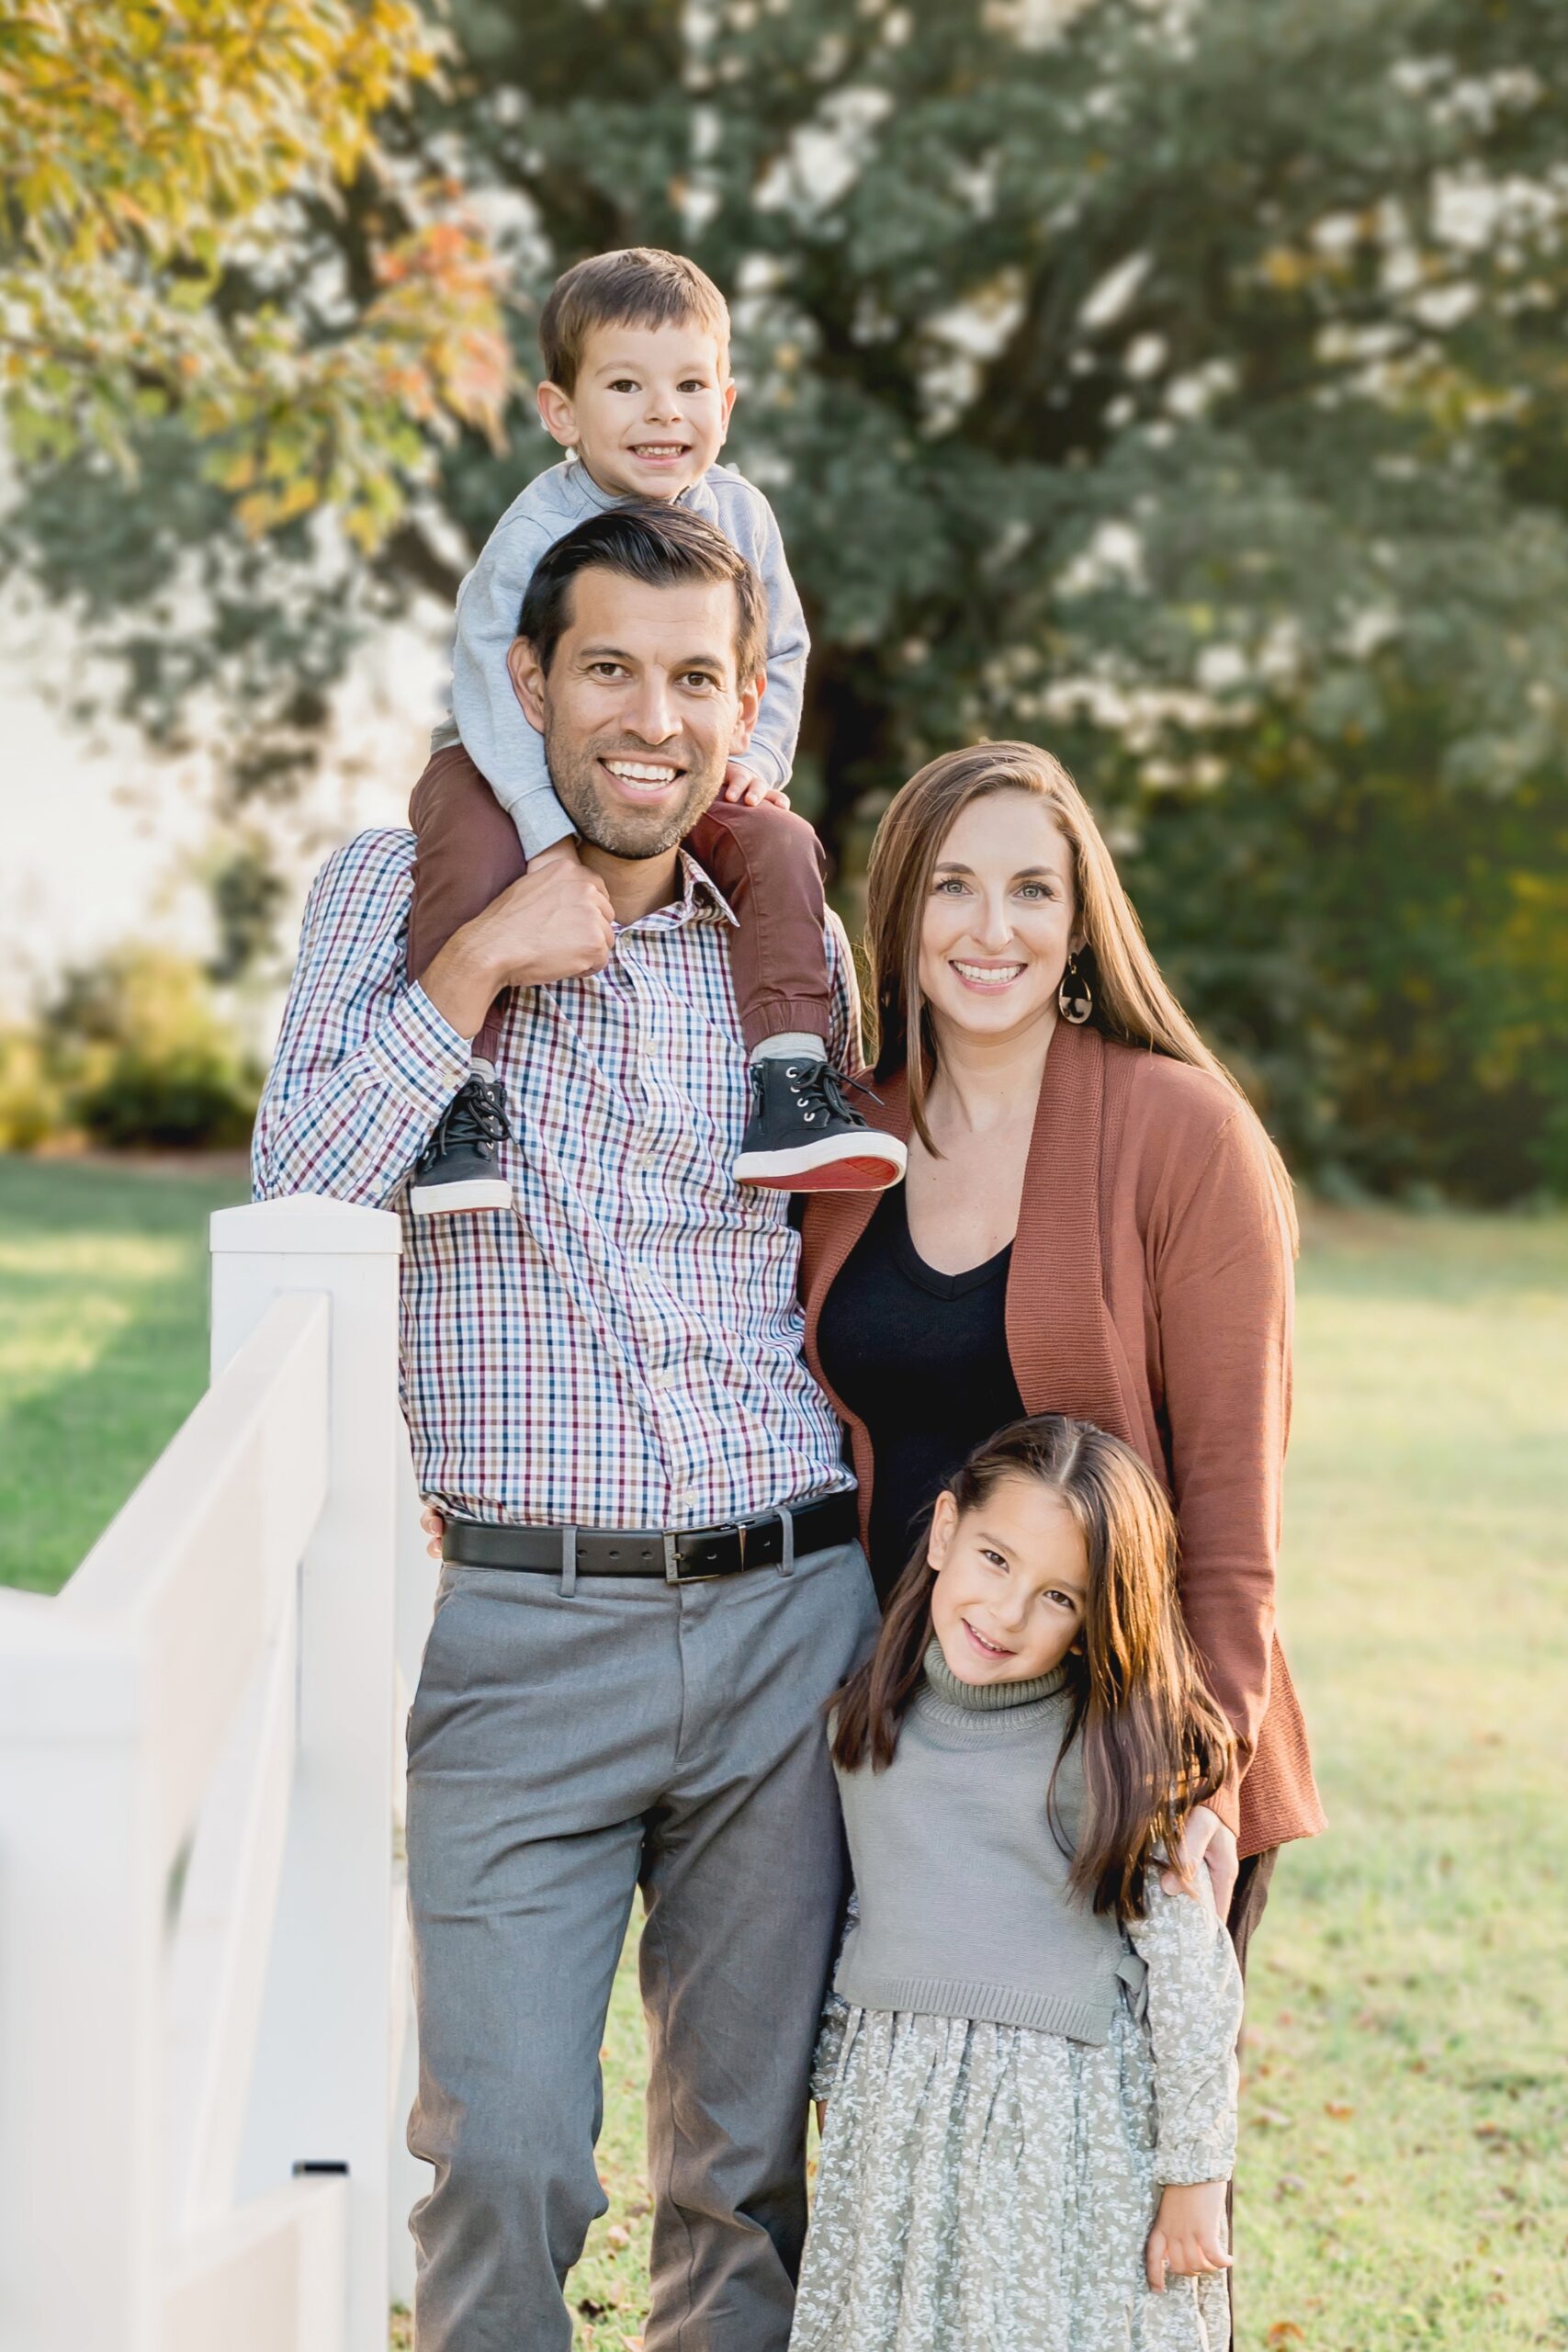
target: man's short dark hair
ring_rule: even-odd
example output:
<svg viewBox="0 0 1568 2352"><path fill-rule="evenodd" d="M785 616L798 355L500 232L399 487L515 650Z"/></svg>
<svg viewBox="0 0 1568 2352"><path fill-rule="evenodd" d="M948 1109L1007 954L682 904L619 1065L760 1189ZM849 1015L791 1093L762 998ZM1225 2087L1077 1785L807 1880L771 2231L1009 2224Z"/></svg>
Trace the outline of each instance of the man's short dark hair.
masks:
<svg viewBox="0 0 1568 2352"><path fill-rule="evenodd" d="M761 672L765 655L765 593L757 571L716 526L681 507L656 502L635 502L591 516L554 544L536 567L523 599L517 633L529 641L547 673L560 639L572 621L572 582L581 571L597 568L653 586L731 581L735 588L737 678L744 684Z"/></svg>

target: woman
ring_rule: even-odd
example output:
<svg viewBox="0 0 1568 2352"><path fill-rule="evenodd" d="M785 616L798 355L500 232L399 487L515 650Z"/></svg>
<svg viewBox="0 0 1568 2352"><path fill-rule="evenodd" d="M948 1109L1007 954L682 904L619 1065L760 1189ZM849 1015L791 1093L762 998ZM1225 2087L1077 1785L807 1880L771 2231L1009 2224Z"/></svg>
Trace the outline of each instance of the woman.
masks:
<svg viewBox="0 0 1568 2352"><path fill-rule="evenodd" d="M1169 1491L1181 1528L1183 1610L1213 1689L1236 1736L1237 1762L1225 1785L1192 1815L1183 1852L1206 1860L1243 1961L1279 1845L1323 1827L1301 1715L1274 1631L1275 1565L1289 1402L1293 1216L1284 1169L1239 1088L1205 1046L1161 978L1089 808L1060 763L1033 745L1000 741L939 757L907 784L882 821L869 867L868 940L879 1035L874 1121L908 1142L906 1185L884 1195L818 1195L805 1212L802 1276L808 1361L848 1426L872 1570L885 1593L908 1557L910 1529L977 1442L1021 1413L1062 1412L1094 1423L1132 1443Z"/></svg>

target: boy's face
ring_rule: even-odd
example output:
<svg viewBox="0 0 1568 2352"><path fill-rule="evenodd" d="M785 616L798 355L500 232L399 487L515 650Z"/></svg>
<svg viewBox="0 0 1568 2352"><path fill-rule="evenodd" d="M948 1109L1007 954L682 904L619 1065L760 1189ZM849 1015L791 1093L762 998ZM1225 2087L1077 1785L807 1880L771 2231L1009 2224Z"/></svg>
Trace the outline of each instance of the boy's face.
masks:
<svg viewBox="0 0 1568 2352"><path fill-rule="evenodd" d="M591 331L571 392L547 381L538 388L540 419L558 444L576 451L599 486L614 496L671 501L705 473L724 443L736 390L716 338L692 322L651 327L607 325Z"/></svg>

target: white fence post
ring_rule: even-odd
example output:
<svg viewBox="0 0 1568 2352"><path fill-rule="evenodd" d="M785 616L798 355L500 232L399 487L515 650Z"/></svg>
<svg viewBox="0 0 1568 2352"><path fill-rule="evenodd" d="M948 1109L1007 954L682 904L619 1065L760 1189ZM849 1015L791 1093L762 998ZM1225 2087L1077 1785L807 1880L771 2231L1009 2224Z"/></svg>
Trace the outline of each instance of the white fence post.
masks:
<svg viewBox="0 0 1568 2352"><path fill-rule="evenodd" d="M0 1591L0 2344L22 2352L385 2352L389 2109L398 2054L392 2046L394 1537L403 1434L396 1406L398 1221L385 1213L300 1198L223 1214L214 1222L214 1382L56 1600Z"/></svg>
<svg viewBox="0 0 1568 2352"><path fill-rule="evenodd" d="M85 1634L63 1620L55 1600L0 1591L0 2338L8 2352L158 2352L157 2273L163 2232L160 1959L164 1925L154 1790L141 1732L149 1685L138 1647L115 1626Z"/></svg>
<svg viewBox="0 0 1568 2352"><path fill-rule="evenodd" d="M392 2046L394 2076L389 2122L389 2297L395 2303L412 2306L416 2256L407 2219L415 2202L430 2191L433 2169L408 2151L406 2126L417 2086L418 2053L412 2010L412 1966L407 1929L406 1873L400 1867L395 1873ZM402 1794L405 1771L404 1719L417 1684L432 1620L439 1569L426 1551L427 1539L419 1523L420 1500L406 1434L400 1451L397 1547L396 1647L398 1703L395 1711L393 1771L400 1839L403 1822Z"/></svg>
<svg viewBox="0 0 1568 2352"><path fill-rule="evenodd" d="M399 1223L390 1214L301 1195L217 1213L212 1221L212 1365L219 1372L281 1292L330 1293L330 1480L325 1503L301 1564L298 1766L238 2187L242 2197L276 2188L299 2165L346 2166L348 2352L385 2352L388 2267L388 2120L391 2059L394 1568L398 1449L402 1438L396 1395Z"/></svg>

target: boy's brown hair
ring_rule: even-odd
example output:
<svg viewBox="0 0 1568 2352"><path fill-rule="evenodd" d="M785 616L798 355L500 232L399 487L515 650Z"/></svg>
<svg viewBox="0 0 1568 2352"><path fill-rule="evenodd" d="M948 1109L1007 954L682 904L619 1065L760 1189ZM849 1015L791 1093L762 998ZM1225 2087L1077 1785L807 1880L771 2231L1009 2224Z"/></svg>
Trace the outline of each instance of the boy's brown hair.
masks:
<svg viewBox="0 0 1568 2352"><path fill-rule="evenodd" d="M605 325L655 327L689 322L716 335L722 366L728 367L730 324L728 304L711 279L689 258L659 248L633 247L593 255L570 267L555 283L540 318L539 339L547 379L571 392L589 334Z"/></svg>

